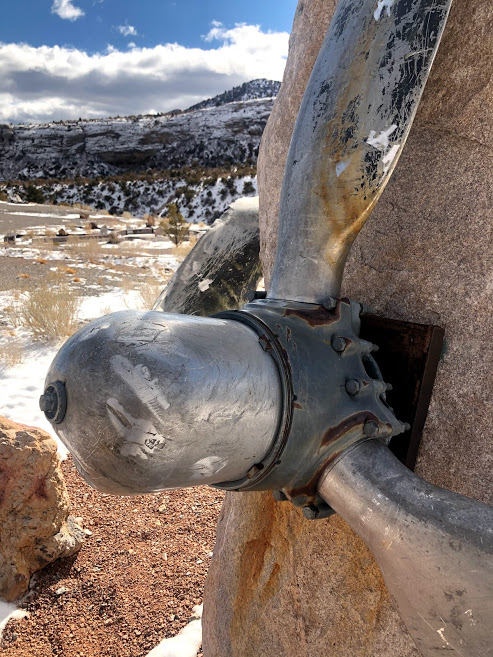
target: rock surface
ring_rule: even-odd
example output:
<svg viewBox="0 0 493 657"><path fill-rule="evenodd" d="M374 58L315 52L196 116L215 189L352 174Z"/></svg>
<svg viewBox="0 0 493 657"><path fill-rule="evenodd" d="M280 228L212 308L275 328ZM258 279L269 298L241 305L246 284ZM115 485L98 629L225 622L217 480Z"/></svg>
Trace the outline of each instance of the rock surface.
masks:
<svg viewBox="0 0 493 657"><path fill-rule="evenodd" d="M55 441L45 432L40 429L25 426L0 417L0 597L8 601L16 600L28 589L30 577L35 572L58 558L72 555L80 548L85 535L83 531L69 514L69 500L62 474Z"/></svg>
<svg viewBox="0 0 493 657"><path fill-rule="evenodd" d="M491 157L493 95L491 90L493 6L486 0L471 3L455 0L449 22L414 126L397 168L373 215L357 239L347 265L343 293L370 305L379 314L427 323L438 323L446 329L447 348L441 361L419 457L417 472L429 481L486 502L493 502L491 419L491 395L493 364L492 284ZM326 655L333 657L418 657L418 652L394 608L369 551L338 516L311 524L295 509L273 502L268 492L243 495L227 494L218 528L218 540L204 598L204 657L279 657ZM301 0L298 5L285 79L264 135L259 162L261 250L266 276L271 271L275 253L280 184L296 112L335 3L318 0Z"/></svg>

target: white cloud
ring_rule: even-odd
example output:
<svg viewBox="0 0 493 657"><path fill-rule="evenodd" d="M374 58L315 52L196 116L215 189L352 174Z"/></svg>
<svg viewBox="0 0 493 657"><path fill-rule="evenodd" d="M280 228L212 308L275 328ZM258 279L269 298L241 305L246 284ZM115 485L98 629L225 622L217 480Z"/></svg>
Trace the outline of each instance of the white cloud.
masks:
<svg viewBox="0 0 493 657"><path fill-rule="evenodd" d="M126 25L121 25L117 26L118 31L125 37L130 36L137 36L137 31L135 27L131 25L125 24Z"/></svg>
<svg viewBox="0 0 493 657"><path fill-rule="evenodd" d="M216 42L212 49L190 48L177 44L165 44L150 48L131 47L121 51L110 45L104 53L89 54L80 50L57 46L36 48L25 44L0 44L0 121L29 122L68 118L110 116L185 108L203 99L224 91L249 80L262 77L278 80L282 78L288 46L289 34L263 32L259 26L242 24L229 29L215 23L205 38L209 43Z"/></svg>
<svg viewBox="0 0 493 657"><path fill-rule="evenodd" d="M78 7L74 6L71 0L53 0L53 4L51 10L52 13L57 14L60 18L72 21L74 21L83 16L84 16L84 11Z"/></svg>

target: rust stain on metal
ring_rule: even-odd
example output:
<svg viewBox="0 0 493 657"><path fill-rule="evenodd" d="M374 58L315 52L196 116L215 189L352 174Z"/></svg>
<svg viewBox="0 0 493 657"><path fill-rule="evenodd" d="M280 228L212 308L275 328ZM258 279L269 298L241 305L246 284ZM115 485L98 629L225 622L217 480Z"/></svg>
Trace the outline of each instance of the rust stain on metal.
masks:
<svg viewBox="0 0 493 657"><path fill-rule="evenodd" d="M299 410L303 410L303 406L297 402L296 401L293 403L293 407Z"/></svg>
<svg viewBox="0 0 493 657"><path fill-rule="evenodd" d="M338 449L333 449L330 456L320 464L309 481L305 485L292 489L285 490L291 499L303 495L309 498L308 502L313 502L317 496L317 487L320 478L327 466L334 462L348 446L344 438L346 435L358 426L363 426L366 421L372 420L380 424L379 420L373 413L366 411L362 411L347 418L335 427L331 427L322 435L320 443L320 449L336 442L340 440L340 445Z"/></svg>
<svg viewBox="0 0 493 657"><path fill-rule="evenodd" d="M313 309L307 310L296 308L287 308L284 312L284 317L295 316L306 322L306 323L312 327L329 325L331 323L337 321L340 317L340 309L339 304L335 309L330 311L325 309L323 306L318 306Z"/></svg>
<svg viewBox="0 0 493 657"><path fill-rule="evenodd" d="M325 446L338 440L357 426L362 425L368 420L372 420L379 424L381 423L378 418L373 414L367 411L362 411L346 418L341 423L334 427L329 428L322 437L321 446Z"/></svg>

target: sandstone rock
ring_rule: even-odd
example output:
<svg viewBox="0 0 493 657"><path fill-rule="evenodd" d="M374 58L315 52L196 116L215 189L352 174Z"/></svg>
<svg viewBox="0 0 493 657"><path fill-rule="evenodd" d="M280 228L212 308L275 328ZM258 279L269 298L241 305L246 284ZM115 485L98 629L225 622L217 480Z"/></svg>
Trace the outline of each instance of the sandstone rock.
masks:
<svg viewBox="0 0 493 657"><path fill-rule="evenodd" d="M493 95L491 90L493 6L488 0L455 0L439 53L411 134L394 174L373 215L357 239L347 265L343 293L371 305L379 314L415 321L440 323L445 329L447 346L440 366L419 457L418 473L432 482L487 502L493 503L491 415L493 321L491 317L492 295L491 138ZM203 644L205 657L314 657L415 657L419 654L391 602L372 557L364 545L338 517L311 523L286 504L274 504L269 493L228 494L219 522L217 544L206 587L204 602ZM322 0L299 1L284 82L265 133L259 163L261 241L264 270L267 278L274 261L280 188L284 164L299 103L335 3Z"/></svg>
<svg viewBox="0 0 493 657"><path fill-rule="evenodd" d="M62 474L55 441L43 430L18 424L0 416L0 597L8 601L17 600L28 588L31 574L58 558L73 555L80 547L85 534L69 514L69 500Z"/></svg>

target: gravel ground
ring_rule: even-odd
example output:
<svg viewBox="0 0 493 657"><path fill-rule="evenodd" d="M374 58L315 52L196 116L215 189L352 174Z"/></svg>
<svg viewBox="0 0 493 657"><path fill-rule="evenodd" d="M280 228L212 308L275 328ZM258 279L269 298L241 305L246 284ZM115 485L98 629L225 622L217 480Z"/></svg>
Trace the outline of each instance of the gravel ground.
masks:
<svg viewBox="0 0 493 657"><path fill-rule="evenodd" d="M73 215L79 213L79 210L69 207L64 207L49 205L19 204L11 204L0 201L0 235L8 233L12 231L29 229L30 227L42 225L47 226L84 222L84 220L71 218L66 218L67 214ZM44 217L35 216L38 214L46 214L52 216ZM23 213L21 214L12 214L14 213ZM110 220L109 216L106 222Z"/></svg>
<svg viewBox="0 0 493 657"><path fill-rule="evenodd" d="M67 281L72 283L74 278L82 278L86 281L81 285L73 284L79 296L89 296L94 295L94 290L87 287L89 285L96 285L100 283L102 272L97 269L91 269L67 260L51 260L44 264L29 259L0 256L0 291L29 290L38 285L40 280L49 274L51 267L57 267L63 271L69 268L74 273L67 273ZM123 276L114 274L116 285ZM107 287L111 287L111 282L108 278L105 282ZM137 268L133 267L132 270L134 274ZM110 276L109 272L104 272L106 276Z"/></svg>
<svg viewBox="0 0 493 657"><path fill-rule="evenodd" d="M224 493L209 487L173 491L152 495L126 498L104 495L93 490L81 479L69 457L63 466L75 516L83 517L83 526L91 531L78 555L56 562L34 576L34 586L23 606L30 614L28 619L10 621L4 632L0 648L3 657L143 657L164 638L174 636L187 624L194 606L201 603L205 578L215 540L215 528Z"/></svg>

